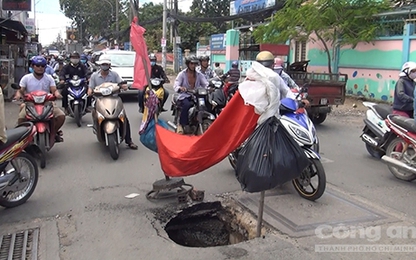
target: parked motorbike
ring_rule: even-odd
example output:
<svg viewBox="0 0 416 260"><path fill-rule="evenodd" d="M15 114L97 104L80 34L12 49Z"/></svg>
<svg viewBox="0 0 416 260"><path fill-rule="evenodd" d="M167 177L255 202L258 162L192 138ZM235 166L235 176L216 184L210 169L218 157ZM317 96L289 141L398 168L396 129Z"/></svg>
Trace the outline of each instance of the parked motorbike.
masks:
<svg viewBox="0 0 416 260"><path fill-rule="evenodd" d="M8 141L4 144L0 145L0 206L10 208L18 206L26 202L35 190L38 180L38 167L34 158L29 153L31 149L34 149L33 144L33 140L36 134L36 126L30 122L26 122L13 129L6 131Z"/></svg>
<svg viewBox="0 0 416 260"><path fill-rule="evenodd" d="M393 110L391 106L386 104L378 104L370 102L363 102L363 105L367 107L366 117L364 120L365 125L362 133L360 137L364 141L366 148L370 155L376 158L380 159L385 153L389 138L391 134L389 129L385 122L388 115L392 114Z"/></svg>
<svg viewBox="0 0 416 260"><path fill-rule="evenodd" d="M215 117L209 110L208 90L204 88L197 88L192 90L187 90L186 93L190 94L192 99L193 105L189 111L189 122L190 132L185 132L185 134L189 134L200 135L204 133L214 121ZM176 130L180 115L181 108L178 100L179 94L175 93L172 98L172 104L171 108L174 119L173 123L168 121L169 126Z"/></svg>
<svg viewBox="0 0 416 260"><path fill-rule="evenodd" d="M299 195L304 198L313 201L319 199L324 193L326 186L326 175L322 164L320 160L319 149L319 142L315 128L306 111L303 107L299 108L297 103L295 100L288 98L281 99L280 111L281 115L280 121L293 138L304 151L310 161L310 165L301 174L299 178L292 180L292 183ZM229 155L228 158L232 167L236 170L239 150L246 144L244 144ZM302 94L307 93L307 88L303 87L296 98L298 98L305 95ZM316 182L312 179L316 177Z"/></svg>
<svg viewBox="0 0 416 260"><path fill-rule="evenodd" d="M387 116L386 124L392 133L389 138L386 150L386 154L381 158L383 162L387 164L390 171L396 178L407 181L412 181L416 179L416 154L415 150L416 144L416 125L414 119L392 114Z"/></svg>
<svg viewBox="0 0 416 260"><path fill-rule="evenodd" d="M80 78L76 74L73 78L66 81L66 86L64 86L68 88L68 102L69 116L75 119L77 126L80 127L82 118L86 113L87 103L88 94L87 93L86 78Z"/></svg>
<svg viewBox="0 0 416 260"><path fill-rule="evenodd" d="M111 157L116 161L119 157L119 146L124 140L126 132L126 114L122 100L118 95L121 85L126 84L126 81L119 83L112 83L106 82L96 87L93 92L95 99L94 108L92 112L93 126L93 132L96 136L98 141L105 144L109 149Z"/></svg>
<svg viewBox="0 0 416 260"><path fill-rule="evenodd" d="M31 122L36 126L37 133L34 139L34 143L39 147L39 151L38 156L40 160L40 167L45 169L46 165L46 154L54 145L57 140L57 134L54 126L53 113L53 102L56 98L53 94L43 91L35 91L30 93L25 94L23 100L26 106L26 119ZM18 85L13 83L11 88L19 89Z"/></svg>

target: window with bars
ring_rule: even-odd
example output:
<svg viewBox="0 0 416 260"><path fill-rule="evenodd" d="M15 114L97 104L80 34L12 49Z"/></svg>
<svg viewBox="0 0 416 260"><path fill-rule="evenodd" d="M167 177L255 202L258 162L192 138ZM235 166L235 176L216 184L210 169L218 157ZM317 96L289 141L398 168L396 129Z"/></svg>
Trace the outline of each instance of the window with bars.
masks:
<svg viewBox="0 0 416 260"><path fill-rule="evenodd" d="M295 44L295 50L293 60L294 62L301 61L307 60L306 59L306 41L296 41Z"/></svg>

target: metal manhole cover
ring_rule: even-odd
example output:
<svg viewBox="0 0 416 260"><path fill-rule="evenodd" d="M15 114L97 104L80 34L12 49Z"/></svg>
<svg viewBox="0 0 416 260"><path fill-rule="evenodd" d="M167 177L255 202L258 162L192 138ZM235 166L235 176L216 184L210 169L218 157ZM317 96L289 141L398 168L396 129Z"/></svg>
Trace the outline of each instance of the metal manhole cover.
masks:
<svg viewBox="0 0 416 260"><path fill-rule="evenodd" d="M35 260L37 259L39 235L39 228L31 229L20 231L10 234L4 235L0 235L0 260L23 260L27 259L31 260Z"/></svg>

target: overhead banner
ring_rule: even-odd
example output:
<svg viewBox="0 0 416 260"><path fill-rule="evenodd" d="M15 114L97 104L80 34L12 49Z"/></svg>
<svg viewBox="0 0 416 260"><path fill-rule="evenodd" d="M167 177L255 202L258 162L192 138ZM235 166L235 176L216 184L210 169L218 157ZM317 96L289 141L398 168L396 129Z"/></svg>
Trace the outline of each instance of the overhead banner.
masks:
<svg viewBox="0 0 416 260"><path fill-rule="evenodd" d="M225 54L226 50L226 34L214 34L216 35L211 35L210 48L211 46L211 54Z"/></svg>
<svg viewBox="0 0 416 260"><path fill-rule="evenodd" d="M2 9L6 11L31 11L31 0L2 0Z"/></svg>
<svg viewBox="0 0 416 260"><path fill-rule="evenodd" d="M230 15L237 15L239 14L252 12L264 9L275 5L276 4L276 0L236 0L230 2Z"/></svg>

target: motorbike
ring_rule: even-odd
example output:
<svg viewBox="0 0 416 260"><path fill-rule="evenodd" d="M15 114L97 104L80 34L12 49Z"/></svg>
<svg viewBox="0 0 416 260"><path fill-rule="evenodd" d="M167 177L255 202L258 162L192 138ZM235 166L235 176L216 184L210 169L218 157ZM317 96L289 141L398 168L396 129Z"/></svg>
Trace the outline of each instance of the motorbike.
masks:
<svg viewBox="0 0 416 260"><path fill-rule="evenodd" d="M37 147L34 147L33 140L37 132L36 127L32 122L26 122L13 129L6 131L7 141L5 144L0 145L0 206L8 208L19 206L27 201L35 190L38 180L38 167L36 161L30 154Z"/></svg>
<svg viewBox="0 0 416 260"><path fill-rule="evenodd" d="M380 159L385 153L389 138L391 134L389 128L386 124L387 115L392 114L393 110L391 106L386 104L378 104L370 102L363 102L363 105L369 109L366 112L366 117L364 121L365 126L360 137L365 144L367 150L370 155L376 158Z"/></svg>
<svg viewBox="0 0 416 260"><path fill-rule="evenodd" d="M66 81L66 86L68 89L68 102L69 116L75 119L77 126L80 127L82 118L86 113L87 103L88 94L87 93L86 78L80 78L76 74L73 78Z"/></svg>
<svg viewBox="0 0 416 260"><path fill-rule="evenodd" d="M46 154L54 145L57 141L57 134L54 126L53 113L54 108L53 103L56 99L54 95L50 93L43 91L36 91L29 93L25 94L23 101L26 106L26 119L31 122L36 126L37 133L34 139L34 142L39 148L38 156L40 160L40 166L42 169L46 167ZM13 83L11 88L19 89L18 85Z"/></svg>
<svg viewBox="0 0 416 260"><path fill-rule="evenodd" d="M313 122L311 121L305 108L299 106L295 100L289 98L285 98L281 100L280 112L281 116L280 120L285 128L304 151L310 161L310 165L299 175L301 176L291 181L294 187L300 196L308 200L314 201L320 198L324 193L326 186L326 173L320 160L319 149L319 142ZM241 148L244 147L245 143L238 148L229 155L228 158L231 165L235 170L237 166L238 154ZM307 92L307 88L303 86L296 98L304 97ZM316 184L313 179L316 177Z"/></svg>
<svg viewBox="0 0 416 260"><path fill-rule="evenodd" d="M126 114L122 100L118 95L120 92L121 85L126 84L126 81L119 83L111 83L107 82L95 87L93 94L95 98L92 114L93 124L93 132L96 136L98 141L105 144L109 149L112 160L117 160L119 157L119 146L124 140L126 133Z"/></svg>
<svg viewBox="0 0 416 260"><path fill-rule="evenodd" d="M204 88L195 88L197 89L187 90L186 93L190 94L193 104L188 114L189 118L189 123L190 131L184 133L187 134L202 135L209 127L212 124L216 117L210 112L209 107L208 90ZM180 115L181 109L180 101L178 103L179 94L175 93L172 98L172 104L171 108L174 119L173 124L171 121L167 121L169 126L176 130Z"/></svg>
<svg viewBox="0 0 416 260"><path fill-rule="evenodd" d="M416 144L416 125L414 119L392 114L387 116L386 123L392 134L389 138L385 155L381 157L382 161L387 165L391 173L398 179L408 181L412 181L416 179L416 154L415 150Z"/></svg>
<svg viewBox="0 0 416 260"><path fill-rule="evenodd" d="M165 91L163 87L164 81L163 79L159 78L151 78L150 81L150 86L148 86L145 90L144 99L144 103L146 103L148 95L147 91L153 91L158 98L159 102L157 108L156 114L159 115L163 110L163 105L164 91ZM147 110L147 108L148 107L144 106L144 110Z"/></svg>
<svg viewBox="0 0 416 260"><path fill-rule="evenodd" d="M223 87L226 98L227 96L227 101L231 100L235 93L238 89L239 83L237 82L231 82L227 81L226 76L224 75L220 78L222 79L224 83L224 87Z"/></svg>
<svg viewBox="0 0 416 260"><path fill-rule="evenodd" d="M209 88L210 90L208 96L208 110L216 117L218 117L221 112L225 107L227 103L227 97L224 91L224 82L220 79L216 78L212 78L209 82Z"/></svg>

